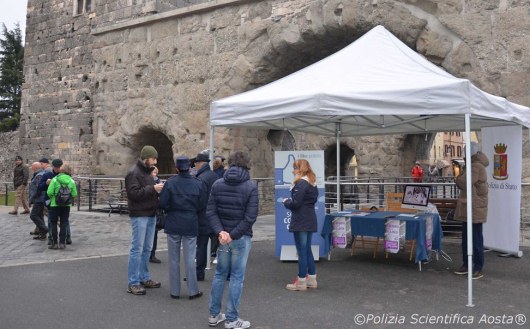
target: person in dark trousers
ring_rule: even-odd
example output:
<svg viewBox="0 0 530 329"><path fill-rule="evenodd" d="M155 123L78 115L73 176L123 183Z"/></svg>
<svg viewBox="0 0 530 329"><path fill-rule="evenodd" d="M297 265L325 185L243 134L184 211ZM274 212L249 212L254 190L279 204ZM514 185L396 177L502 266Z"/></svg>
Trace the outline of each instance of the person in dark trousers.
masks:
<svg viewBox="0 0 530 329"><path fill-rule="evenodd" d="M65 249L66 245L66 229L69 222L70 207L72 206L74 198L77 196L77 190L76 185L71 176L72 170L68 165L63 164L60 169L60 173L51 180L47 190L47 194L50 199L50 209L54 209L50 213L51 230L52 240L52 245L49 246L49 249ZM57 198L60 193L60 189L65 186L69 189L71 197L67 203L61 204ZM57 231L57 224L59 219L60 221L60 232L58 238Z"/></svg>
<svg viewBox="0 0 530 329"><path fill-rule="evenodd" d="M29 187L29 204L32 205L30 214L30 218L36 226L36 230L37 234L33 239L42 241L46 240L48 229L44 221L44 205L45 193L39 190L38 187L43 175L45 173L40 162L33 162L32 167L33 175Z"/></svg>
<svg viewBox="0 0 530 329"><path fill-rule="evenodd" d="M209 165L210 160L208 154L199 153L194 160L196 171L197 169L196 177L205 183L206 189L206 195L207 197L205 201L204 207L199 214L198 225L199 223L197 240L196 261L196 272L198 281L204 281L205 277L205 270L207 263L207 249L209 240L212 235L212 231L206 215L206 206L210 193L211 187L218 178L217 174L212 171Z"/></svg>
<svg viewBox="0 0 530 329"><path fill-rule="evenodd" d="M486 155L478 150L478 144L475 142L471 142L470 147L471 158L472 186L472 237L473 241L472 274L472 279L479 279L483 277L484 255L483 228L483 223L487 222L488 202L488 188L486 168L490 163ZM468 274L467 237L467 198L466 185L467 179L465 170L462 170L461 174L455 179L455 183L461 191L455 211L454 219L458 221L462 221L462 249L463 265L454 273L458 275L463 275Z"/></svg>
<svg viewBox="0 0 530 329"><path fill-rule="evenodd" d="M147 145L141 149L140 157L134 165L130 167L125 178L125 186L127 195L129 214L131 222L132 233L131 246L128 261L128 285L127 292L136 295L146 295L146 288L160 288L162 283L152 280L149 270L149 259L154 238L154 233L156 229L156 212L159 205L158 193L162 190L164 184L161 183L155 184L152 174L153 166L157 164L158 152L153 146Z"/></svg>
<svg viewBox="0 0 530 329"><path fill-rule="evenodd" d="M284 206L291 211L292 215L288 231L293 232L298 258L298 274L293 283L286 286L287 290L298 291L303 291L309 288L317 288L316 270L313 253L311 248L312 242L312 234L317 231L317 218L315 210L315 205L318 198L318 189L316 183L316 176L307 160L303 159L298 159L293 164L293 173L294 177L293 184L291 188L291 197L283 200Z"/></svg>
<svg viewBox="0 0 530 329"><path fill-rule="evenodd" d="M176 160L176 167L178 174L172 177L165 183L160 196L160 207L166 211L165 232L167 236L169 270L170 288L170 297L176 299L180 298L180 263L181 245L187 281L188 299L200 298L203 294L199 289L196 276L195 261L197 242L199 214L206 208L206 188L204 182L189 174L190 166L190 161L188 157L184 156L179 156Z"/></svg>
<svg viewBox="0 0 530 329"><path fill-rule="evenodd" d="M207 216L214 234L219 238L220 245L217 252L217 264L215 274L212 283L209 304L209 325L214 326L226 320L224 328L250 328L251 322L239 319L239 306L243 288L248 257L252 246L252 227L258 216L259 201L257 185L250 178L250 159L246 153L240 152L234 152L228 159L229 168L225 173L222 179L217 180L212 186L207 208ZM220 312L226 280L229 272L231 276L226 305L226 315Z"/></svg>
<svg viewBox="0 0 530 329"><path fill-rule="evenodd" d="M149 262L158 264L162 261L156 257L157 241L159 228L155 229L155 230L151 253L150 255ZM151 173L153 177L155 184L158 184L162 182L158 176L158 168L155 166L153 166L153 170ZM157 217L159 214L158 209L157 211Z"/></svg>

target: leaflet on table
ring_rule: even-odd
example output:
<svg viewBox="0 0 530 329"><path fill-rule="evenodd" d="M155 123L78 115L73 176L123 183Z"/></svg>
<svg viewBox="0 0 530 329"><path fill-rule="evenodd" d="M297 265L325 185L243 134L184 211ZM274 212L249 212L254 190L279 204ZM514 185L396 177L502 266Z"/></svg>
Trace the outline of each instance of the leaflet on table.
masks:
<svg viewBox="0 0 530 329"><path fill-rule="evenodd" d="M347 244L347 220L343 217L337 217L339 218L335 218L332 222L333 227L332 234L332 243L333 247L340 248L346 248Z"/></svg>
<svg viewBox="0 0 530 329"><path fill-rule="evenodd" d="M404 244L406 227L404 222L397 220L387 220L385 224L385 238L384 245L385 251L392 253L397 253L400 249L400 244L402 245Z"/></svg>
<svg viewBox="0 0 530 329"><path fill-rule="evenodd" d="M426 219L426 249L428 250L432 250L432 246L433 226L433 220L432 215L428 215Z"/></svg>
<svg viewBox="0 0 530 329"><path fill-rule="evenodd" d="M361 216L365 216L373 214L369 212L352 212L340 211L342 212L337 212L337 214L343 217L351 217L356 216L354 217Z"/></svg>

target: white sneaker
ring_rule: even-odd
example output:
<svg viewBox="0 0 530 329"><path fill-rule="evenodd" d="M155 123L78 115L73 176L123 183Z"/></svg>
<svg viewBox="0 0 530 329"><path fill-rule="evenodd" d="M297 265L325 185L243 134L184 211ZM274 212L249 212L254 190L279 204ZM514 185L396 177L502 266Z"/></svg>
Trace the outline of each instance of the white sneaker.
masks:
<svg viewBox="0 0 530 329"><path fill-rule="evenodd" d="M210 315L209 320L209 326L215 326L222 322L226 320L225 314L221 313L217 314L219 315L214 316Z"/></svg>
<svg viewBox="0 0 530 329"><path fill-rule="evenodd" d="M250 327L251 325L252 324L248 321L245 321L239 318L237 320L230 322L225 322L225 329L245 329Z"/></svg>
<svg viewBox="0 0 530 329"><path fill-rule="evenodd" d="M215 264L217 264L217 258L215 258L212 263Z"/></svg>

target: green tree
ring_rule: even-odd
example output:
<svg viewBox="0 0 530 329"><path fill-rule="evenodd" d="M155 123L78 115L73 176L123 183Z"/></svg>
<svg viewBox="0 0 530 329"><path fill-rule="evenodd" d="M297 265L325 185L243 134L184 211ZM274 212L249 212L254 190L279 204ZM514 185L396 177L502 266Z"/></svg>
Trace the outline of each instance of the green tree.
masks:
<svg viewBox="0 0 530 329"><path fill-rule="evenodd" d="M13 30L8 30L4 23L3 26L2 38L0 38L0 131L9 131L16 130L19 125L21 101L22 87L24 79L23 70L24 52L21 31L18 23Z"/></svg>

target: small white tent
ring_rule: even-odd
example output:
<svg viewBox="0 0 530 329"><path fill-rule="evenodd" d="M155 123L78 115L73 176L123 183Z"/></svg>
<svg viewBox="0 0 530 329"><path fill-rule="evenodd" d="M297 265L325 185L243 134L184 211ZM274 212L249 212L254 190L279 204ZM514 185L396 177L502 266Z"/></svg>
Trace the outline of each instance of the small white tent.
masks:
<svg viewBox="0 0 530 329"><path fill-rule="evenodd" d="M486 126L495 126L517 123L530 127L530 113L526 112L527 108L481 91L468 80L455 77L430 62L404 44L382 26L377 26L353 43L336 53L308 67L260 88L212 102L210 122L212 126L251 127L270 129L290 129L324 135L335 136L335 123L341 121L341 136L369 135L464 130L464 114L473 114L472 131Z"/></svg>
<svg viewBox="0 0 530 329"><path fill-rule="evenodd" d="M486 127L519 124L530 128L530 109L482 91L467 80L454 77L409 48L382 26L377 26L353 43L336 53L314 64L281 79L256 89L212 102L210 117L212 151L215 126L292 130L337 137L337 166L339 166L340 152L339 144L340 136L407 134L465 130L467 144L470 140L470 131ZM468 305L472 306L472 284L470 271L468 278ZM468 256L471 261L471 222L468 220ZM468 218L471 218L472 201L468 201ZM467 166L467 175L471 178L471 166ZM468 179L468 193L471 189L471 183ZM471 158L468 146L466 157Z"/></svg>

